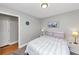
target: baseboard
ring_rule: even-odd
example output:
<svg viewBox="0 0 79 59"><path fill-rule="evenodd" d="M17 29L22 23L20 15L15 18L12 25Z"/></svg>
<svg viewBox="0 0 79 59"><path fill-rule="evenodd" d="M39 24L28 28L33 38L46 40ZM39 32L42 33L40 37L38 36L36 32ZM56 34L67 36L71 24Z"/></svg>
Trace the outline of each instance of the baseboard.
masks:
<svg viewBox="0 0 79 59"><path fill-rule="evenodd" d="M7 45L11 45L19 42L17 41L13 42L12 42Z"/></svg>
<svg viewBox="0 0 79 59"><path fill-rule="evenodd" d="M18 47L21 48L22 48L28 44L26 43L20 46Z"/></svg>
<svg viewBox="0 0 79 59"><path fill-rule="evenodd" d="M16 42L13 42L1 45L0 46L1 47L8 45L12 45L16 43L18 43L18 41L14 41Z"/></svg>

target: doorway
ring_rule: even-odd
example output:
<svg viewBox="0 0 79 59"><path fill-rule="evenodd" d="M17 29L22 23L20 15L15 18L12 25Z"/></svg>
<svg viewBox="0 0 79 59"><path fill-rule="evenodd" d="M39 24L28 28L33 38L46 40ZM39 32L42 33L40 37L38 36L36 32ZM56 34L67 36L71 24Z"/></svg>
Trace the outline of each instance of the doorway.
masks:
<svg viewBox="0 0 79 59"><path fill-rule="evenodd" d="M9 54L17 49L18 49L18 17L9 15L1 14L0 15L0 54L4 54L2 55L7 54Z"/></svg>

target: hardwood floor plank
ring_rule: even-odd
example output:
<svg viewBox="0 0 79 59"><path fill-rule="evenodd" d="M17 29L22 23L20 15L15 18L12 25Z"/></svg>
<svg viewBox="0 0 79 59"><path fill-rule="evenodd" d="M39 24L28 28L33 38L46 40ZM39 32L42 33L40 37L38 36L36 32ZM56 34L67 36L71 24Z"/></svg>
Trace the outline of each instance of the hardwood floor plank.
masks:
<svg viewBox="0 0 79 59"><path fill-rule="evenodd" d="M10 54L12 52L16 51L18 48L18 43L15 44L6 46L1 48L1 54L4 55Z"/></svg>

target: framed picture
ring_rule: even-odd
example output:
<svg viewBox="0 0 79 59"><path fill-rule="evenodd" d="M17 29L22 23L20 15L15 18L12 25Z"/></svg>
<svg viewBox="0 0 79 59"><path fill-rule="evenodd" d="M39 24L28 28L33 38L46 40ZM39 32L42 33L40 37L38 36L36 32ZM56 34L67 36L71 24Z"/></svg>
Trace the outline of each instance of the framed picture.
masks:
<svg viewBox="0 0 79 59"><path fill-rule="evenodd" d="M48 22L48 27L51 28L56 28L57 26L57 22Z"/></svg>

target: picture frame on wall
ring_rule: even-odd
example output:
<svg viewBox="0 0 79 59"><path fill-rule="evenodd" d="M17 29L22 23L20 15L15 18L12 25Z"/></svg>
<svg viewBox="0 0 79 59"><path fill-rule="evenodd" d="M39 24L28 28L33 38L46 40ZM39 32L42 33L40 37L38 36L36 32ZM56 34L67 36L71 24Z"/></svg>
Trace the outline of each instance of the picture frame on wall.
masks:
<svg viewBox="0 0 79 59"><path fill-rule="evenodd" d="M51 28L57 28L57 24L58 25L56 21L52 22L48 22L48 27Z"/></svg>

